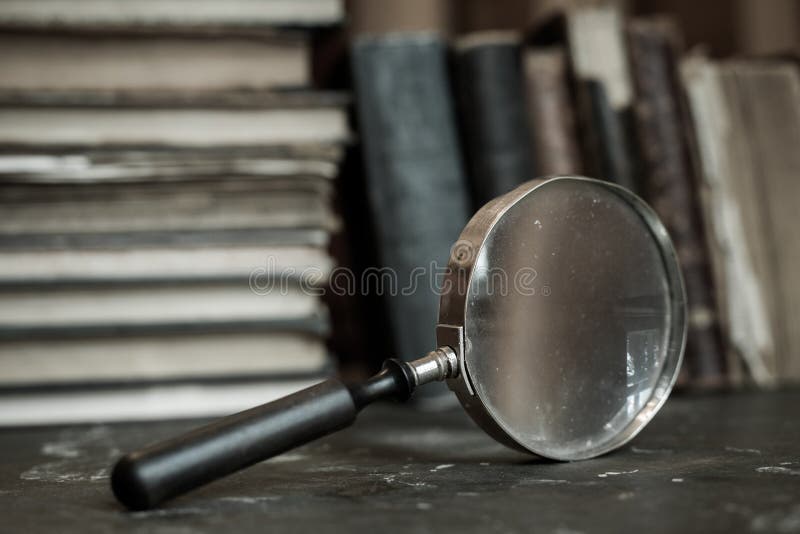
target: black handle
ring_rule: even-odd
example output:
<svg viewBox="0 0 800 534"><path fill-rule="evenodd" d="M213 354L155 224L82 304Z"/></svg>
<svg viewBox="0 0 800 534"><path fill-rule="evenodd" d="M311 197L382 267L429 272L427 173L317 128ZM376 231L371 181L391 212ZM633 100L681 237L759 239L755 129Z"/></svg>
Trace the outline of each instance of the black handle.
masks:
<svg viewBox="0 0 800 534"><path fill-rule="evenodd" d="M168 499L352 424L362 407L380 398L395 397L403 400L409 397L414 386L406 364L390 360L383 371L363 384L349 387L337 380L329 380L275 401L232 415L173 439L126 455L117 462L111 476L112 489L117 499L129 509L140 510L151 508Z"/></svg>

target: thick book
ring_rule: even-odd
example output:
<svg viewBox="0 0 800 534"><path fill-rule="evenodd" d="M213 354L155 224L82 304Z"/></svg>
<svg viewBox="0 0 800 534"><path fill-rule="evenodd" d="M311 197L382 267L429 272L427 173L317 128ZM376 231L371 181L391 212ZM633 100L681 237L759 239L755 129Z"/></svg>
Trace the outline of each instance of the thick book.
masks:
<svg viewBox="0 0 800 534"><path fill-rule="evenodd" d="M746 177L756 185L757 218L755 229L762 229L762 258L764 279L771 281L773 292L770 301L773 325L776 331L776 369L778 380L784 383L800 383L800 332L797 327L800 322L800 235L797 231L797 200L800 196L800 129L800 72L794 61L742 61L725 62L722 66L723 79L730 107L735 107L739 115L741 130L747 141L746 147L750 152Z"/></svg>
<svg viewBox="0 0 800 534"><path fill-rule="evenodd" d="M450 250L469 216L470 208L466 179L463 172L447 67L447 48L442 38L432 34L412 33L359 38L353 45L352 58L361 135L367 167L367 191L381 263L396 280L396 284L382 293L387 303L396 356L411 359L427 353L435 344L434 330L437 321L439 296L433 286L431 269L446 267Z"/></svg>
<svg viewBox="0 0 800 534"><path fill-rule="evenodd" d="M200 91L236 90L258 90L308 86L311 82L309 37L301 33L253 31L249 34L233 34L217 33L205 35L139 31L106 33L76 32L0 32L0 90L115 90L138 91L161 90Z"/></svg>
<svg viewBox="0 0 800 534"><path fill-rule="evenodd" d="M525 112L520 39L515 32L479 32L460 38L455 44L454 77L461 137L463 141L466 169L471 185L473 204L476 210L488 202L536 176Z"/></svg>
<svg viewBox="0 0 800 534"><path fill-rule="evenodd" d="M223 176L212 179L171 182L145 181L131 183L9 184L0 182L0 208L6 216L0 222L0 235L16 235L54 233L159 231L186 230L224 230L228 229L316 227L329 230L336 228L338 222L330 207L331 185L329 179L312 177L268 180L244 176Z"/></svg>
<svg viewBox="0 0 800 534"><path fill-rule="evenodd" d="M568 78L568 64L566 50L560 46L550 47L529 47L524 50L523 57L525 96L528 122L537 173L541 175L581 175L583 171L573 103Z"/></svg>
<svg viewBox="0 0 800 534"><path fill-rule="evenodd" d="M306 147L300 146L257 147L255 152L230 152L222 153L218 150L150 151L135 151L92 150L58 153L29 151L23 152L0 148L0 184L71 184L199 181L237 176L261 180L301 181L310 178L332 179L337 175L341 154L341 147Z"/></svg>
<svg viewBox="0 0 800 534"><path fill-rule="evenodd" d="M637 156L633 137L632 122L633 89L624 34L623 16L617 7L609 6L585 7L569 11L566 17L566 32L579 113L580 126L585 156L585 170L591 177L612 181L637 193Z"/></svg>
<svg viewBox="0 0 800 534"><path fill-rule="evenodd" d="M165 420L226 416L285 396L310 386L322 380L327 373L320 373L314 376L289 378L281 376L271 379L236 381L199 381L187 383L140 383L122 387L118 384L105 387L90 387L0 390L0 426L58 425L88 423Z"/></svg>
<svg viewBox="0 0 800 534"><path fill-rule="evenodd" d="M131 335L54 337L50 338L0 341L0 400L7 388L29 388L52 389L58 386L121 385L143 382L170 382L255 377L290 378L305 374L319 373L330 364L324 339L317 334L282 330L270 330L268 323L258 329L252 328L248 331L218 332L195 331Z"/></svg>
<svg viewBox="0 0 800 534"><path fill-rule="evenodd" d="M161 329L186 325L210 325L237 322L242 323L308 317L320 312L321 306L318 291L304 283L300 284L295 277L261 279L259 285L249 278L244 280L184 282L179 281L102 284L88 284L11 285L3 287L0 293L0 339L35 337L39 331L48 336L73 328L91 330L116 329L147 330L152 327Z"/></svg>
<svg viewBox="0 0 800 534"><path fill-rule="evenodd" d="M0 92L0 144L17 147L36 147L41 150L63 147L223 147L339 143L346 141L349 135L345 110L347 99L338 94L299 92L280 93L248 92L190 93L163 91L153 93L80 91Z"/></svg>
<svg viewBox="0 0 800 534"><path fill-rule="evenodd" d="M155 231L118 232L95 233L91 232L67 233L63 232L16 235L12 234L6 235L0 234L0 252L14 251L87 250L121 250L130 248L145 247L183 249L217 245L232 246L254 245L261 246L309 246L326 247L330 240L330 232L323 228L270 228L207 230L174 230L169 232Z"/></svg>
<svg viewBox="0 0 800 534"><path fill-rule="evenodd" d="M86 249L67 248L46 250L0 250L0 287L17 284L24 285L61 283L68 284L132 281L147 282L164 281L242 280L266 281L279 277L283 273L291 273L292 277L310 279L314 277L325 280L333 268L333 261L324 247L303 245L271 246L263 243L243 244L226 244L200 243L195 246L180 247L164 246Z"/></svg>
<svg viewBox="0 0 800 534"><path fill-rule="evenodd" d="M344 16L344 8L341 0L227 0L223 3L213 0L193 0L189 6L185 0L138 0L134 2L121 2L117 0L38 0L34 2L26 0L3 0L0 4L0 27L8 28L79 29L105 29L109 31L122 28L180 28L184 29L209 28L239 28L250 29L268 26L314 26L331 25L341 22Z"/></svg>
<svg viewBox="0 0 800 534"><path fill-rule="evenodd" d="M676 59L680 52L680 36L671 19L659 18L631 20L627 29L632 71L636 92L634 113L641 165L640 193L654 209L666 226L679 257L687 293L689 325L686 352L686 359L692 384L699 387L718 387L727 383L726 358L721 336L704 228L687 136L690 126L686 123L681 104Z"/></svg>
<svg viewBox="0 0 800 534"><path fill-rule="evenodd" d="M681 61L681 75L690 109L697 141L701 199L715 280L723 333L730 350L743 361L750 377L760 386L774 385L778 382L777 319L774 315L773 297L775 290L762 215L761 186L761 173L753 174L750 145L742 120L743 111L729 96L735 85L727 82L722 66L695 54Z"/></svg>

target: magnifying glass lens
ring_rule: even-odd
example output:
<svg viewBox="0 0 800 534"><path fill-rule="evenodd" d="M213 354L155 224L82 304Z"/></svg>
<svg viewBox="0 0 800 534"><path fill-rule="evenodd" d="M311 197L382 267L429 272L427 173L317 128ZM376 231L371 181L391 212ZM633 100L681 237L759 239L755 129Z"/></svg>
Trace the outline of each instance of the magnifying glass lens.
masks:
<svg viewBox="0 0 800 534"><path fill-rule="evenodd" d="M519 446L546 457L565 460L588 458L612 449L631 438L652 416L669 392L682 347L682 292L679 276L669 268L675 262L664 255L673 251L647 219L647 212L638 209L634 196L602 183L576 180L552 180L510 206L485 238L474 264L465 313L465 362L474 391L495 423Z"/></svg>

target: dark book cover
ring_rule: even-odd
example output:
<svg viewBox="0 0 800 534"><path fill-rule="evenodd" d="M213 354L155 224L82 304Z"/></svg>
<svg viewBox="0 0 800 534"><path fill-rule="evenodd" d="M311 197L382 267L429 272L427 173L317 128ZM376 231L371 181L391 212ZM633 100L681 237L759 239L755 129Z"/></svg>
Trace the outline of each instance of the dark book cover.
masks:
<svg viewBox="0 0 800 534"><path fill-rule="evenodd" d="M583 170L580 152L578 144L573 102L569 87L567 54L562 46L530 47L524 53L524 66L525 92L529 127L534 157L538 174L543 175L583 174Z"/></svg>
<svg viewBox="0 0 800 534"><path fill-rule="evenodd" d="M631 59L631 68L636 90L635 112L636 130L641 158L641 193L656 211L667 227L681 262L689 306L689 331L687 340L686 359L691 385L712 388L726 383L725 357L715 301L708 249L704 234L704 227L689 146L688 128L682 108L681 95L677 80L676 58L680 43L678 31L668 18L636 19L629 24L627 32Z"/></svg>
<svg viewBox="0 0 800 534"><path fill-rule="evenodd" d="M585 169L589 176L614 182L634 192L638 192L638 157L634 135L632 114L633 92L628 55L625 41L623 15L618 7L611 5L582 7L568 12L565 18L565 36L569 50L571 71L574 83Z"/></svg>
<svg viewBox="0 0 800 534"><path fill-rule="evenodd" d="M520 44L516 34L509 32L483 32L466 36L456 43L454 61L455 85L461 134L475 209L535 177L528 126L526 119Z"/></svg>
<svg viewBox="0 0 800 534"><path fill-rule="evenodd" d="M392 355L408 359L419 357L434 349L439 296L431 284L432 268L445 268L450 251L469 215L469 204L465 178L463 173L447 70L447 49L441 38L432 34L412 33L359 38L352 47L352 56L360 131L366 165L366 188L382 269L364 277L370 292L375 293L377 283L387 305L395 351Z"/></svg>
<svg viewBox="0 0 800 534"><path fill-rule="evenodd" d="M611 107L605 87L601 82L594 80L579 81L577 86L579 110L582 115L582 135L588 171L591 176L618 184L634 192L639 193L639 185L636 179L636 166L630 141L630 131L627 127L625 117Z"/></svg>
<svg viewBox="0 0 800 534"><path fill-rule="evenodd" d="M288 90L252 90L248 89L226 90L149 90L55 89L0 89L0 108L69 108L92 109L158 109L273 110L342 109L350 104L349 94L337 91L317 91L301 88Z"/></svg>
<svg viewBox="0 0 800 534"><path fill-rule="evenodd" d="M21 341L29 342L52 339L115 339L142 336L196 336L220 334L286 333L325 339L330 333L330 323L328 314L322 312L304 317L251 320L171 322L150 322L133 324L51 325L0 325L0 342Z"/></svg>

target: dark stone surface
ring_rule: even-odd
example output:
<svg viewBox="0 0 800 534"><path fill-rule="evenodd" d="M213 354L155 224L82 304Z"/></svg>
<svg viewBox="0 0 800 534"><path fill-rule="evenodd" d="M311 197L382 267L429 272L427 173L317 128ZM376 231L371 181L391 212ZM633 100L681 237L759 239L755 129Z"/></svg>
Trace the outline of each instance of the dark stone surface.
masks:
<svg viewBox="0 0 800 534"><path fill-rule="evenodd" d="M79 533L121 531L164 532L353 532L548 532L797 532L800 527L800 391L673 398L653 422L630 446L599 459L574 463L546 462L504 449L482 434L461 412L417 413L396 405L369 408L352 429L261 464L174 501L157 511L127 513L115 502L109 490L108 469L118 453L193 427L194 422L0 430L0 531L25 532L51 531Z"/></svg>

